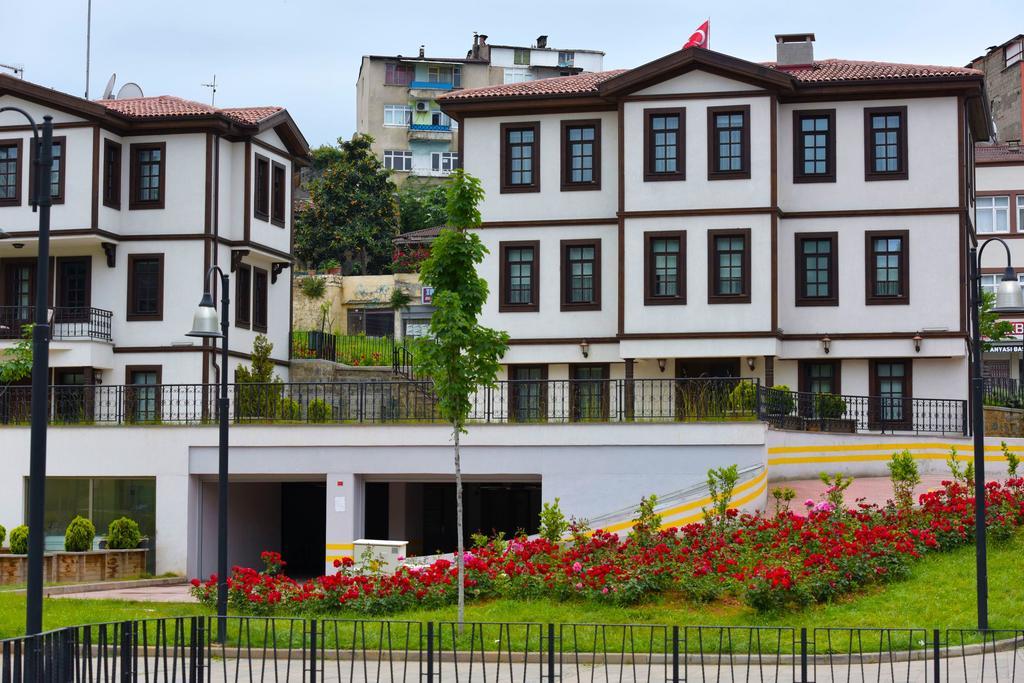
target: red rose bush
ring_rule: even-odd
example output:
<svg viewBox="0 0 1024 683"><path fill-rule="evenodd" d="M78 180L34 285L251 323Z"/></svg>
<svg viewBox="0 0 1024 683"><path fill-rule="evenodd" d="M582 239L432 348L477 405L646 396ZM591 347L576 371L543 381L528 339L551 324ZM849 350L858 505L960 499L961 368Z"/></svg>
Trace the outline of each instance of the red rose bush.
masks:
<svg viewBox="0 0 1024 683"><path fill-rule="evenodd" d="M783 509L774 514L740 514L735 510L683 528L660 528L660 521L642 520L626 539L605 531L572 528L572 540L555 543L544 538L491 539L465 554L467 598L590 600L618 604L634 604L654 595L675 593L700 603L731 595L760 612L826 602L868 586L905 578L912 563L925 554L973 543L974 496L971 487L959 480L920 496L916 507L859 503L855 508L811 502L803 515ZM264 552L262 571L235 566L229 579L229 606L239 613L322 615L343 613L383 615L414 608L435 608L455 603L457 572L454 561L441 558L425 566L406 565L391 574L373 570L373 563L358 563L350 558L334 562L336 572L300 583L282 573L285 564L278 553ZM989 535L996 541L1009 538L1024 522L1024 477L986 484ZM193 579L192 594L204 604L216 603L216 575L205 580Z"/></svg>

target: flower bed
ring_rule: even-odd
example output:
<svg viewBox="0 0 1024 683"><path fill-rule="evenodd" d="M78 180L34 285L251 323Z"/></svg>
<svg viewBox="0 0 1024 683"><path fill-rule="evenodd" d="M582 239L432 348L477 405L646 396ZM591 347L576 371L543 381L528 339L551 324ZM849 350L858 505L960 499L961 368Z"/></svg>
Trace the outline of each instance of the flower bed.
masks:
<svg viewBox="0 0 1024 683"><path fill-rule="evenodd" d="M908 510L860 503L854 508L810 501L805 516L785 510L775 515L741 515L730 509L727 516L707 523L655 531L641 524L628 539L602 531L574 530L572 541L556 544L543 539L493 540L465 554L467 598L589 600L631 605L653 595L675 592L702 603L731 595L760 612L829 601L868 586L902 578L921 555L950 549L973 542L974 501L971 489L962 482L943 482L943 488L920 496L919 506ZM229 604L234 611L255 614L387 614L418 607L441 607L456 600L456 566L444 558L425 566L406 566L391 574L358 571L352 559L335 562L337 573L298 583L281 572L285 564L278 553L265 552L263 570L235 567L229 581ZM996 541L1008 539L1024 522L1024 477L986 484L989 536ZM216 602L216 576L206 581L193 580L192 594L203 603Z"/></svg>

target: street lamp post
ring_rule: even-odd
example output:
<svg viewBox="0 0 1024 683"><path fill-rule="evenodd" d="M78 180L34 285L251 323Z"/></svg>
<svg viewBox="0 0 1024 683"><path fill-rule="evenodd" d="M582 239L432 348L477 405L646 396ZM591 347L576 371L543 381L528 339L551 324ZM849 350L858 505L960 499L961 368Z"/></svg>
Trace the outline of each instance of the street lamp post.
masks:
<svg viewBox="0 0 1024 683"><path fill-rule="evenodd" d="M971 398L974 445L974 467L976 578L978 625L979 630L988 629L988 586L986 550L985 470L984 451L984 382L982 374L982 346L980 324L982 297L980 269L980 259L986 247L993 242L999 242L1007 253L1007 266L997 289L995 306L991 310L996 313L1024 313L1024 298L1019 281L1012 267L1009 247L1002 239L992 238L981 244L980 249L972 246L970 252L970 277L972 300L971 312L972 332L972 367Z"/></svg>
<svg viewBox="0 0 1024 683"><path fill-rule="evenodd" d="M217 590L218 642L225 642L228 590L227 584L228 488L229 456L228 445L228 344L229 276L218 266L214 265L208 271L204 279L204 292L200 303L194 314L193 329L186 335L206 339L221 340L220 390L217 405L219 424L218 499L218 537ZM216 310L211 292L210 281L215 272L219 274L221 287L220 316Z"/></svg>
<svg viewBox="0 0 1024 683"><path fill-rule="evenodd" d="M32 130L33 176L31 204L38 213L38 250L36 270L36 289L34 323L32 329L32 347L30 461L28 513L29 538L28 547L28 570L26 596L26 635L34 635L42 632L43 570L46 460L48 412L48 356L50 331L47 311L49 272L49 242L51 198L48 174L52 164L52 147L53 127L51 115L44 116L41 132L32 116L22 109L9 106L0 108L0 112L9 111L19 113L27 119ZM33 663L31 657L25 661Z"/></svg>

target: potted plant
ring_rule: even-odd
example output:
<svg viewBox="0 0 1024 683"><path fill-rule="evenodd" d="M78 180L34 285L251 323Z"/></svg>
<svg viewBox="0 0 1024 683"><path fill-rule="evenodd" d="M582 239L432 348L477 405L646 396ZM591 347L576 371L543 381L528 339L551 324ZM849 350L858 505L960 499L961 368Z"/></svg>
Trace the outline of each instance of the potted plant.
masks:
<svg viewBox="0 0 1024 683"><path fill-rule="evenodd" d="M809 421L809 429L813 431L853 433L856 431L856 419L843 419L847 409L847 402L839 395L827 393L814 395L813 409L815 420Z"/></svg>
<svg viewBox="0 0 1024 683"><path fill-rule="evenodd" d="M127 517L121 517L110 522L105 539L99 544L107 551L105 555L105 579L112 579L142 575L146 570L148 548L144 548L145 540L137 522Z"/></svg>

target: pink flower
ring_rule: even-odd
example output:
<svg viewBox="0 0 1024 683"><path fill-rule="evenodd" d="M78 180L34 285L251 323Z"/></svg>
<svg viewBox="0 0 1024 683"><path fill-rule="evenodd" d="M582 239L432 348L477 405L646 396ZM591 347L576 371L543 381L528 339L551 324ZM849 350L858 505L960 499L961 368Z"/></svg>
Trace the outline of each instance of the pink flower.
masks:
<svg viewBox="0 0 1024 683"><path fill-rule="evenodd" d="M576 584L575 583L575 588L579 590L583 588L583 584L580 582Z"/></svg>
<svg viewBox="0 0 1024 683"><path fill-rule="evenodd" d="M582 571L582 567L581 562L577 561L572 564L572 569L574 573L579 573Z"/></svg>
<svg viewBox="0 0 1024 683"><path fill-rule="evenodd" d="M808 499L804 501L804 505L809 508L813 507L815 505L815 501L812 499Z"/></svg>

